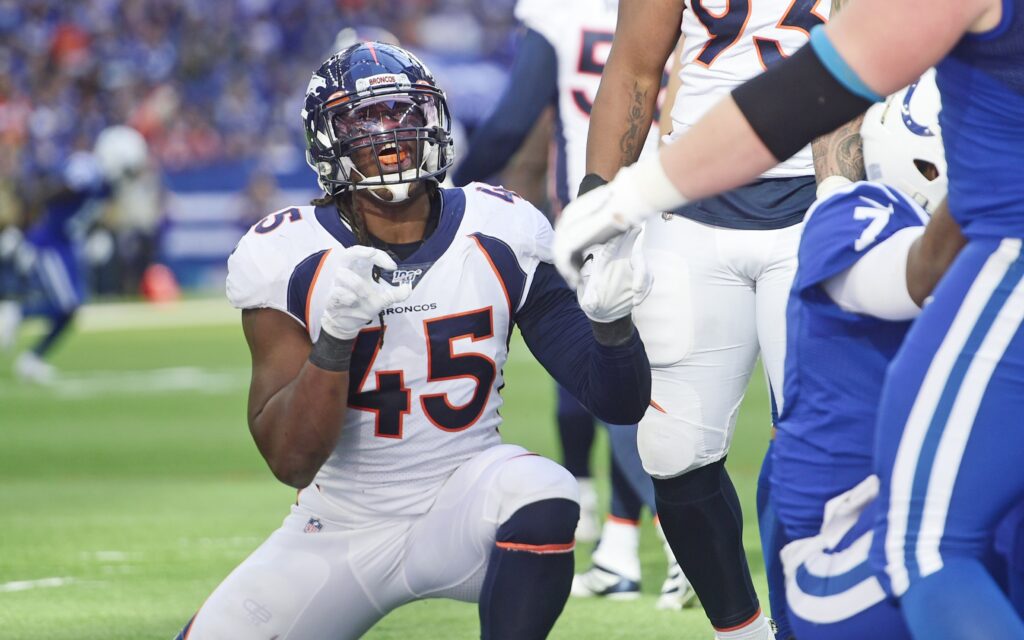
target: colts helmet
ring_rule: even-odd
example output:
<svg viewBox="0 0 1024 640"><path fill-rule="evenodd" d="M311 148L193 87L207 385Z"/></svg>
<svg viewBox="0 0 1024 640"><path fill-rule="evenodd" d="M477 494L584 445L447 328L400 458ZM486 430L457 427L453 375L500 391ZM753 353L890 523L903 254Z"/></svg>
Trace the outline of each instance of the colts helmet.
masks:
<svg viewBox="0 0 1024 640"><path fill-rule="evenodd" d="M365 42L348 47L327 59L313 75L308 86L302 112L307 148L307 162L316 173L320 185L328 195L334 196L350 189L367 189L382 201L393 203L407 200L411 183L427 180L441 182L454 160L450 116L445 97L427 67L411 53L397 46L378 42ZM358 169L355 162L357 155L377 164L377 176L366 176Z"/></svg>
<svg viewBox="0 0 1024 640"><path fill-rule="evenodd" d="M861 128L865 166L868 179L893 186L910 196L932 214L946 195L948 184L947 169L938 118L941 107L940 95L936 84L934 70L929 70L914 83L890 96L885 102L874 105L868 110Z"/></svg>
<svg viewBox="0 0 1024 640"><path fill-rule="evenodd" d="M101 131L94 145L94 153L105 179L111 182L118 182L142 172L146 167L148 155L148 146L143 136L134 128L124 125L110 126Z"/></svg>

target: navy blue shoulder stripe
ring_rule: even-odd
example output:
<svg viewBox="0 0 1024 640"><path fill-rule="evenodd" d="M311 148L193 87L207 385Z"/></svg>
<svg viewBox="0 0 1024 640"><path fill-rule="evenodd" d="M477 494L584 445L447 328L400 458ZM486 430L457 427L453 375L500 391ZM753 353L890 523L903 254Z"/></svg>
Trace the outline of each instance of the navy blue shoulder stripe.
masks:
<svg viewBox="0 0 1024 640"><path fill-rule="evenodd" d="M466 200L465 193L460 189L440 189L441 209L438 225L434 232L427 238L423 245L399 264L413 264L434 263L447 250L461 225L465 212ZM317 207L315 213L317 220L328 232L346 248L358 245L357 239L350 229L342 222L335 207Z"/></svg>
<svg viewBox="0 0 1024 640"><path fill-rule="evenodd" d="M309 325L309 306L310 292L325 259L330 250L326 249L317 252L306 257L296 266L291 275L288 282L287 303L288 312L293 316L303 322L308 331Z"/></svg>
<svg viewBox="0 0 1024 640"><path fill-rule="evenodd" d="M346 248L358 244L356 237L348 227L343 223L337 210L333 205L329 207L316 207L315 211L315 215L319 223L337 240Z"/></svg>
<svg viewBox="0 0 1024 640"><path fill-rule="evenodd" d="M440 189L441 210L437 228L413 254L398 263L401 264L413 264L432 263L438 260L451 244L464 218L466 203L466 197L463 189Z"/></svg>
<svg viewBox="0 0 1024 640"><path fill-rule="evenodd" d="M522 299L526 286L527 275L520 266L514 252L510 246L500 239L477 232L470 235L478 244L490 263L501 283L509 303L509 309L510 317L514 317L517 309Z"/></svg>

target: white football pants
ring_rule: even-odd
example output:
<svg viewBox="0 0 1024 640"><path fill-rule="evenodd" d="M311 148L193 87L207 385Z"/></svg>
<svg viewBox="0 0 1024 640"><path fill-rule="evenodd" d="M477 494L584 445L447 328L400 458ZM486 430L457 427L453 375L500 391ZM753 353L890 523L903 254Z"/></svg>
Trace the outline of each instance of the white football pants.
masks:
<svg viewBox="0 0 1024 640"><path fill-rule="evenodd" d="M498 445L476 455L455 471L441 488L431 509L422 516L353 521L314 486L304 489L282 525L221 583L200 609L187 636L188 640L278 639L341 640L360 637L388 612L412 600L441 597L473 602L478 599L498 527L518 509L535 501L557 498L579 501L575 478L558 464L513 445Z"/></svg>
<svg viewBox="0 0 1024 640"><path fill-rule="evenodd" d="M760 351L777 407L781 410L786 334L786 305L796 267L796 257L802 224L776 230L736 230L703 224L680 216L659 216L648 222L643 238L645 258L655 277L650 297L634 310L634 318L652 364L652 404L638 427L638 447L645 469L656 478L674 477L724 458L729 449L740 404Z"/></svg>

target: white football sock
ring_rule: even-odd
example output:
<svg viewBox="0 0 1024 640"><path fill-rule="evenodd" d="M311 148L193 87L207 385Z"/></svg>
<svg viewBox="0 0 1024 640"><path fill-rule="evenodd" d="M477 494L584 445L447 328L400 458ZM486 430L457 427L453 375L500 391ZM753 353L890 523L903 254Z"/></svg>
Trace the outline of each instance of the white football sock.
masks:
<svg viewBox="0 0 1024 640"><path fill-rule="evenodd" d="M775 640L775 637L767 618L763 613L759 611L757 617L740 628L726 631L716 629L715 633L716 640Z"/></svg>
<svg viewBox="0 0 1024 640"><path fill-rule="evenodd" d="M608 519L604 524L600 540L597 547L592 555L593 562L630 580L639 581L641 573L638 554L639 538L639 527L637 523L630 523L626 521Z"/></svg>

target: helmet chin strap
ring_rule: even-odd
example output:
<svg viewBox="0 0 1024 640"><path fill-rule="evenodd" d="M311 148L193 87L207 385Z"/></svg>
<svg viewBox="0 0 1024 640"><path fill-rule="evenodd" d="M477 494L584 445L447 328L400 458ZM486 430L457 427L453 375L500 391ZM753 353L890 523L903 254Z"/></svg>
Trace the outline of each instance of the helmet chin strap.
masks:
<svg viewBox="0 0 1024 640"><path fill-rule="evenodd" d="M412 183L390 184L392 185L358 187L369 191L371 195L382 202L392 204L406 201L409 197L409 191ZM391 196L387 198L380 192L385 192ZM390 175L398 175L396 174L387 174Z"/></svg>
<svg viewBox="0 0 1024 640"><path fill-rule="evenodd" d="M382 202L392 204L406 201L409 197L409 193L412 182L400 182L390 183L391 180L414 180L418 172L414 167L400 172L384 174L368 179L353 167L352 171L361 175L368 184L358 183L354 188L358 190L368 190L370 194ZM383 178L384 184L373 183ZM379 192L385 192L391 196L389 198Z"/></svg>

